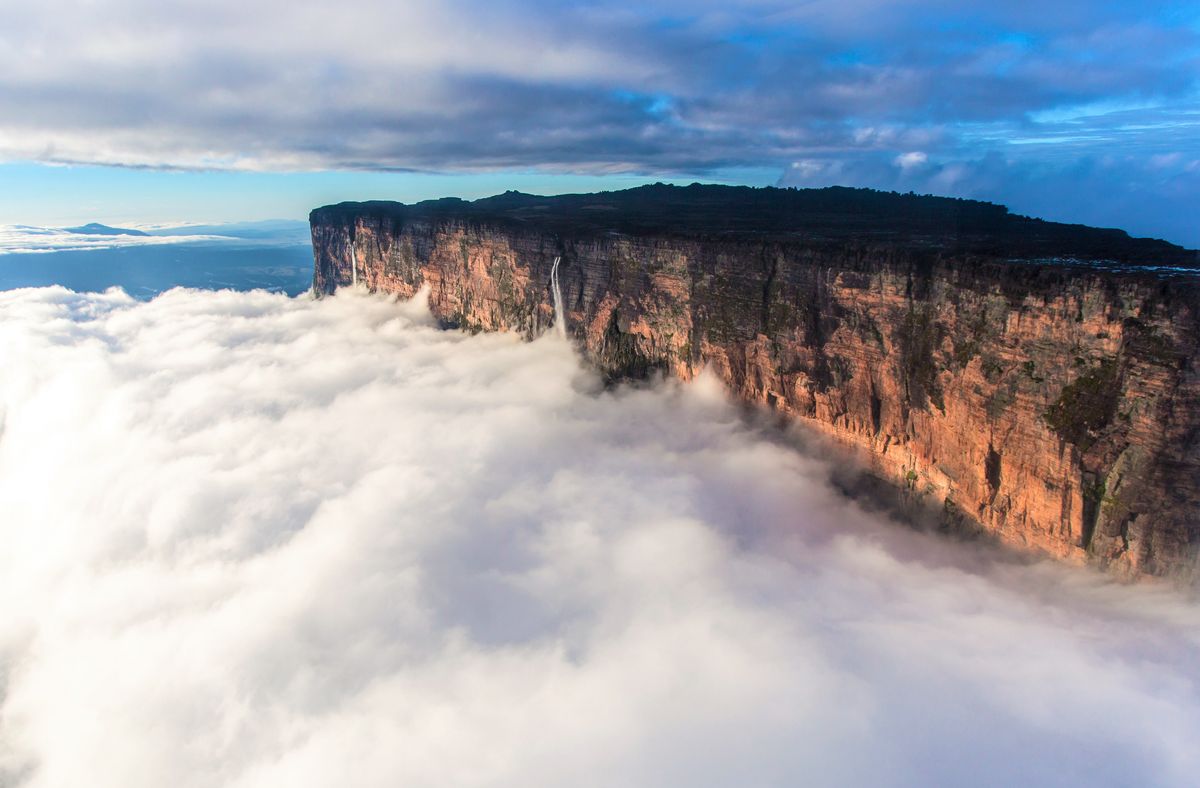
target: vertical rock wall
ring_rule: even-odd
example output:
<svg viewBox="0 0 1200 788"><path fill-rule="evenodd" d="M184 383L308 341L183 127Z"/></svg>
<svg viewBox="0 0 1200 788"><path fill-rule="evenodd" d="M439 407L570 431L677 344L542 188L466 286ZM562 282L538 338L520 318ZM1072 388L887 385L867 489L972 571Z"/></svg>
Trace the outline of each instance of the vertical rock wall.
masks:
<svg viewBox="0 0 1200 788"><path fill-rule="evenodd" d="M882 476L942 507L948 518L974 521L1007 543L1075 562L1091 560L1122 576L1156 575L1194 582L1200 538L1200 285L1195 276L1094 270L1082 266L1034 264L869 243L695 238L586 232L575 237L524 226L449 218L414 220L316 211L313 216L316 291L324 294L351 281L351 259L357 258L359 283L373 290L408 296L427 285L433 312L446 323L474 331L514 331L532 337L552 323L550 269L559 254L568 331L589 359L611 376L642 376L656 369L687 380L707 364L741 399L769 407L866 451Z"/></svg>

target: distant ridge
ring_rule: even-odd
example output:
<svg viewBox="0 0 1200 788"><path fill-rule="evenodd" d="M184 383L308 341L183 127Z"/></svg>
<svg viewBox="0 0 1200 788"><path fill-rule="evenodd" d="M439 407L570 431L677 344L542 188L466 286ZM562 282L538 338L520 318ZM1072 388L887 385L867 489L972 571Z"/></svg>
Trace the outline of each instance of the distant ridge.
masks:
<svg viewBox="0 0 1200 788"><path fill-rule="evenodd" d="M135 229L121 228L117 228L93 222L82 226L63 228L65 231L77 234L111 236L118 236L122 235L133 236L150 237L149 233Z"/></svg>

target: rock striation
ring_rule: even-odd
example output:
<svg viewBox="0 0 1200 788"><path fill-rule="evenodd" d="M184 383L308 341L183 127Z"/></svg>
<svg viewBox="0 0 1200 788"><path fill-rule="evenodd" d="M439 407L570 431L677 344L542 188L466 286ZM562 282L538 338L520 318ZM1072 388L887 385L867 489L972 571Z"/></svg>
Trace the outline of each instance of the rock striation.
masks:
<svg viewBox="0 0 1200 788"><path fill-rule="evenodd" d="M370 289L409 296L428 286L431 310L446 324L473 331L515 331L532 338L552 323L551 268L557 256L568 332L587 358L613 379L663 373L689 379L708 366L736 396L802 422L864 452L875 472L909 495L935 505L949 522L978 526L1007 544L1078 563L1093 562L1125 578L1160 576L1191 584L1200 576L1200 256L1194 251L1120 232L1031 220L988 203L840 188L809 190L655 185L627 191L546 198L512 192L472 202L449 199L409 205L385 202L343 203L311 212L315 292L325 294L356 281Z"/></svg>

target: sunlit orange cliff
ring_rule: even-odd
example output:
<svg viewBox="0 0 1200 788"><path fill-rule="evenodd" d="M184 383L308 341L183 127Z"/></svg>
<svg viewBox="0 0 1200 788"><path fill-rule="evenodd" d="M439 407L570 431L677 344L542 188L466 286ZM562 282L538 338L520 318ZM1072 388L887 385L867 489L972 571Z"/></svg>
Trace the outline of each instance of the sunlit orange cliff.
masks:
<svg viewBox="0 0 1200 788"><path fill-rule="evenodd" d="M791 417L863 451L877 474L940 509L946 521L979 527L1012 546L1079 563L1093 562L1122 577L1160 576L1195 584L1200 530L1200 263L1196 252L1125 233L1028 219L988 203L838 188L815 190L656 185L620 192L543 198L514 192L472 202L449 199L409 205L385 202L343 203L311 212L317 294L350 284L408 296L427 285L430 307L443 323L474 331L515 331L532 338L552 322L551 268L557 256L568 333L589 360L610 377L640 377L658 371L688 379L707 366L740 398Z"/></svg>

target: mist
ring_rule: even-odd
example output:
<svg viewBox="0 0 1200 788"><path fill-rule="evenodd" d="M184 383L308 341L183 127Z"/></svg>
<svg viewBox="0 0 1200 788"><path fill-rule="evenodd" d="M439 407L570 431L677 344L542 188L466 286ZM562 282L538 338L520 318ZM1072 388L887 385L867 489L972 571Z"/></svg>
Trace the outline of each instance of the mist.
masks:
<svg viewBox="0 0 1200 788"><path fill-rule="evenodd" d="M321 301L260 292L172 290L145 302L117 290L82 295L58 287L0 292L0 785L34 786L751 785L1189 785L1200 770L1200 609L1168 587L1115 585L1096 573L1042 562L1017 562L901 526L837 493L821 451L749 423L713 379L606 390L562 340L439 331L424 304L347 291Z"/></svg>

